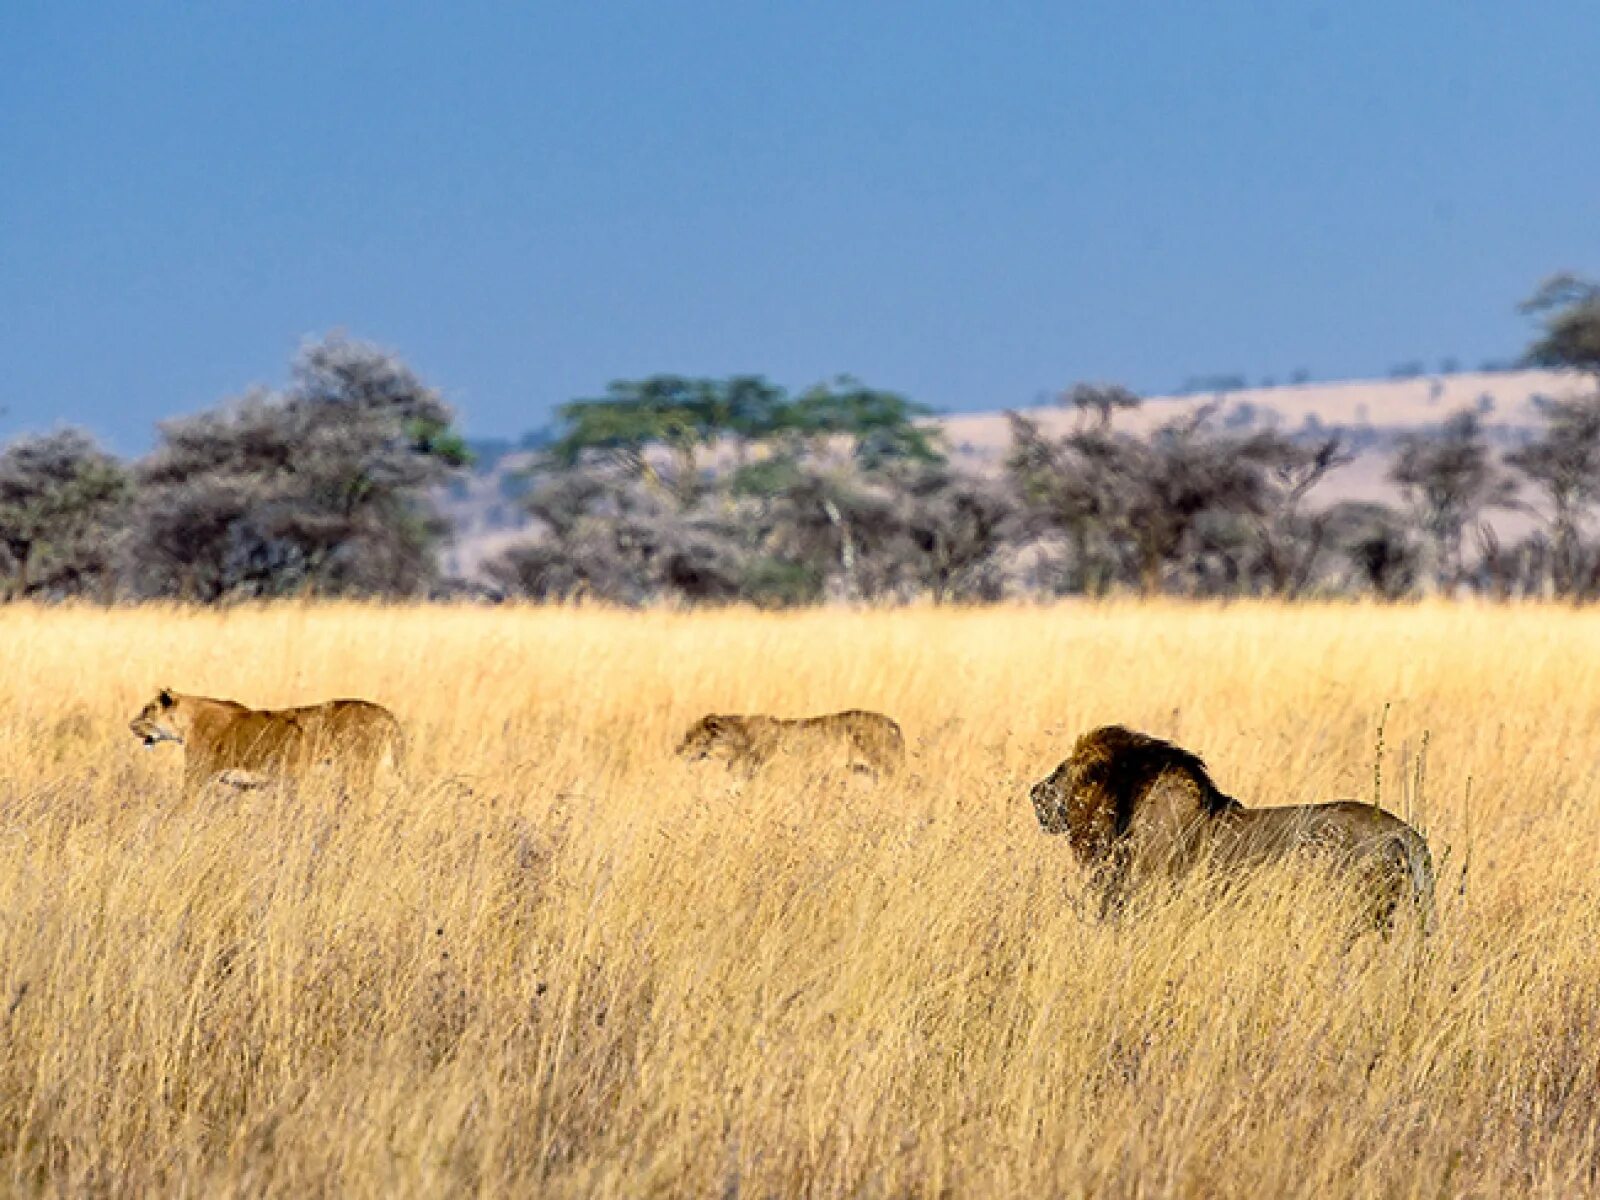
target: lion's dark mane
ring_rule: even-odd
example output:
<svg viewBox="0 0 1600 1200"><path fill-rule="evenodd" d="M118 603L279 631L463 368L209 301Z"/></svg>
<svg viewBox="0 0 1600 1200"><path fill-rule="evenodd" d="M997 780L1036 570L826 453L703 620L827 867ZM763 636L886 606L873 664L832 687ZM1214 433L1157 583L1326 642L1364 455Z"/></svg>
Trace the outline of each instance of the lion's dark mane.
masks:
<svg viewBox="0 0 1600 1200"><path fill-rule="evenodd" d="M1188 776L1206 813L1215 814L1237 807L1237 802L1215 786L1201 757L1170 742L1117 725L1100 727L1080 737L1060 770L1070 773L1058 782L1074 797L1092 797L1095 803L1110 806L1112 831L1117 838L1125 834L1137 807L1157 778L1172 771ZM1074 815L1080 824L1085 818L1105 820L1101 813L1081 812Z"/></svg>

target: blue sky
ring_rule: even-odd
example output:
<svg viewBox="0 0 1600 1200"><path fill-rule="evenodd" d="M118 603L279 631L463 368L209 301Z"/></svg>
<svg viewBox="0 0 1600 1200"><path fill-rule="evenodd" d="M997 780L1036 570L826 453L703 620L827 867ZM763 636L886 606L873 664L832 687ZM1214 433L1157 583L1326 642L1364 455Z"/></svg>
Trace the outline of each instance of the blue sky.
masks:
<svg viewBox="0 0 1600 1200"><path fill-rule="evenodd" d="M395 348L457 405L471 434L507 435L542 424L555 404L638 374L760 372L794 387L845 371L943 408L1010 407L1084 377L1160 392L1195 374L1359 376L1405 361L1511 357L1529 337L1514 304L1554 269L1600 272L1599 8L1586 0L1487 2L946 3L758 4L6 3L0 16L0 432L83 423L127 452L147 447L159 417L209 406L256 383L277 384L301 339L336 327Z"/></svg>

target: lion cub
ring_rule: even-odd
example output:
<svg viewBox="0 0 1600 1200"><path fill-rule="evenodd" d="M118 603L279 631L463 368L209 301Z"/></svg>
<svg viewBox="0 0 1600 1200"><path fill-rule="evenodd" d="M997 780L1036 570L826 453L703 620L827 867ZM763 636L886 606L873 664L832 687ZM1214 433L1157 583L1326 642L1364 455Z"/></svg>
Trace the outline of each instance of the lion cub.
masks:
<svg viewBox="0 0 1600 1200"><path fill-rule="evenodd" d="M340 782L370 787L381 769L398 771L403 764L404 738L399 722L387 709L366 701L345 699L281 710L254 710L232 701L180 694L164 687L129 724L132 732L149 749L167 740L183 746L185 754L184 788L191 795L219 778L232 783L258 783L268 779L302 778L320 768L330 769Z"/></svg>
<svg viewBox="0 0 1600 1200"><path fill-rule="evenodd" d="M692 725L677 748L678 757L693 762L716 758L747 778L780 756L818 760L875 777L893 774L905 760L904 738L897 723L883 714L859 709L838 713L792 720L759 715L707 715Z"/></svg>

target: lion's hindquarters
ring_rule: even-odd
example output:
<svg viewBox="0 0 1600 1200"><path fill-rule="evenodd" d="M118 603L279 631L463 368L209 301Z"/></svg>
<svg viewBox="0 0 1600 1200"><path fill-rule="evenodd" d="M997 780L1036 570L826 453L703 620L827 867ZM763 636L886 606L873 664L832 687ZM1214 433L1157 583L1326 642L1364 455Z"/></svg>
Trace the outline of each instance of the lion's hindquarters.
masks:
<svg viewBox="0 0 1600 1200"><path fill-rule="evenodd" d="M400 774L405 764L405 741L402 727L392 713L378 705L362 701L340 701L329 705L316 722L312 721L315 765L328 767L345 780L370 785L381 772Z"/></svg>
<svg viewBox="0 0 1600 1200"><path fill-rule="evenodd" d="M1399 839L1411 887L1411 897L1417 907L1423 932L1432 932L1435 919L1435 894L1436 882L1431 852L1422 835L1409 826L1404 826L1405 836Z"/></svg>
<svg viewBox="0 0 1600 1200"><path fill-rule="evenodd" d="M1409 903L1425 914L1431 912L1434 886L1431 857L1425 841L1409 824L1375 806L1349 801L1316 805L1236 810L1220 818L1216 848L1219 861L1230 866L1263 865L1296 853L1310 853L1349 873L1365 894L1378 920L1387 922L1400 903Z"/></svg>
<svg viewBox="0 0 1600 1200"><path fill-rule="evenodd" d="M898 771L905 763L906 751L903 733L897 722L881 714L861 711L840 714L839 719L844 726L859 762L859 766L874 774L889 776Z"/></svg>

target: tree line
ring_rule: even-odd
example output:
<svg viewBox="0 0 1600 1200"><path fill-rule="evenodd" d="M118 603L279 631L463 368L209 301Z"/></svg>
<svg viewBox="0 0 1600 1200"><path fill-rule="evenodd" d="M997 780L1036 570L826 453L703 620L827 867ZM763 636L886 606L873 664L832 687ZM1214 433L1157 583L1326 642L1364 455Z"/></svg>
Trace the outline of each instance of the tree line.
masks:
<svg viewBox="0 0 1600 1200"><path fill-rule="evenodd" d="M295 595L410 597L460 594L626 604L985 602L1018 595L1176 594L1197 596L1370 594L1390 601L1425 591L1558 596L1585 601L1600 597L1600 392L1540 402L1542 425L1523 445L1499 454L1474 409L1402 437L1388 469L1402 503L1318 503L1317 488L1356 451L1342 432L1239 428L1208 405L1138 435L1118 425L1140 398L1117 384L1075 384L1058 398L1073 417L1060 432L1012 412L1005 459L990 470L956 463L922 406L846 376L793 394L758 376L705 379L663 375L612 384L605 395L563 405L555 436L525 475L526 536L486 564L475 584L443 579L438 558L450 535L435 499L471 458L447 404L393 353L336 335L303 348L282 391L260 391L160 426L157 447L138 461L121 461L74 428L20 438L0 452L0 595L7 599L177 600L203 602ZM1541 325L1525 361L1600 379L1600 286L1560 275L1523 306ZM1521 512L1532 531L1507 546L1485 518L1494 510Z"/></svg>
<svg viewBox="0 0 1600 1200"><path fill-rule="evenodd" d="M293 365L291 386L282 391L257 391L208 411L161 423L157 448L137 462L119 461L77 429L20 438L0 453L0 594L9 599L180 600L199 603L299 594L407 596L422 592L437 579L437 551L447 532L427 496L468 461L448 406L393 354L340 336L306 346Z"/></svg>

